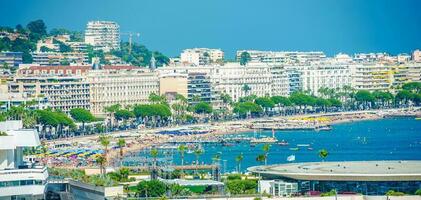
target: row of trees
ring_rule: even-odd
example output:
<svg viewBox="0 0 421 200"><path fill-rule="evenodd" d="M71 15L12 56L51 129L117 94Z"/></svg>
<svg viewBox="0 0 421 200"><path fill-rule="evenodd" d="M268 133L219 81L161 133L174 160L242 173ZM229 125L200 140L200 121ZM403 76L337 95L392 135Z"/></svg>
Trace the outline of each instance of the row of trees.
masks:
<svg viewBox="0 0 421 200"><path fill-rule="evenodd" d="M209 102L201 102L199 98L195 104L189 104L184 96L177 94L174 102L170 105L164 95L151 94L149 98L150 104L142 104L123 107L117 104L105 108L109 121L104 125L101 119L95 118L88 110L80 108L71 109L69 117L61 111L47 110L36 110L30 109L38 102L32 101L20 106L10 108L7 112L0 113L0 120L11 119L22 119L26 128L38 127L44 135L67 136L77 130L79 134L104 132L108 129L112 129L119 126L134 128L141 124L151 127L160 127L172 124L179 124L192 123L203 120L223 120L236 118L257 117L264 115L274 115L278 114L289 115L298 113L339 111L348 110L358 110L380 108L402 107L421 104L421 83L417 82L403 84L402 88L394 94L386 91L378 91L354 90L348 87L338 89L320 88L318 98L308 92L295 92L288 97L280 96L269 96L259 97L251 95L240 98L238 102L234 102L228 94L221 94L220 98L222 103L220 108L214 110ZM83 125L78 129L75 122L79 122Z"/></svg>

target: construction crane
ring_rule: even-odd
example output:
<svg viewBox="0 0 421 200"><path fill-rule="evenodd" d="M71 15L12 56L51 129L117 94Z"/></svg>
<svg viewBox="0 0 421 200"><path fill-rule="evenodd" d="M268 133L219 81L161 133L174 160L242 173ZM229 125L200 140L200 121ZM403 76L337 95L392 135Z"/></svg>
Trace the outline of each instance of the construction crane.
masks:
<svg viewBox="0 0 421 200"><path fill-rule="evenodd" d="M131 54L132 48L132 40L133 34L135 34L139 42L140 42L140 33L125 32L121 32L120 35L128 35L129 37L129 54Z"/></svg>

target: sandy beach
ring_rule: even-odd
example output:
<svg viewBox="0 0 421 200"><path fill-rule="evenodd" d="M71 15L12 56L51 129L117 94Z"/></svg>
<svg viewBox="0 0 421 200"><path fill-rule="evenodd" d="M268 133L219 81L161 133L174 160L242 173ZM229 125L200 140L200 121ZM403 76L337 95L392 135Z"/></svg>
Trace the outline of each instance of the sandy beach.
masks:
<svg viewBox="0 0 421 200"><path fill-rule="evenodd" d="M146 129L140 129L108 133L111 137L111 142L109 147L108 160L110 164L120 159L120 149L115 148L118 138L124 138L126 141L126 146L123 150L125 155L153 146L161 145L170 141L190 141L215 138L217 136L228 134L236 134L245 132L254 131L251 127L254 122L261 120L265 120L286 121L291 122L300 121L300 123L321 123L330 125L334 124L351 122L365 120L374 120L392 116L421 116L421 109L419 108L360 111L332 113L305 114L290 116L284 116L268 117L222 122L212 122L205 124L201 124L185 126L176 126L160 128ZM50 150L55 148L61 144L70 144L69 149L97 149L99 150L103 148L98 142L98 135L84 136L47 141L46 144ZM200 129L207 129L209 133L192 135L181 135L177 136L160 134L158 132L166 130L172 130L176 128L193 128ZM76 165L81 166L77 161L70 162L64 158L60 159L54 156L50 156L46 162L50 165L60 167L71 167ZM93 159L87 159L83 166L94 166L95 164ZM66 162L61 162L61 160Z"/></svg>

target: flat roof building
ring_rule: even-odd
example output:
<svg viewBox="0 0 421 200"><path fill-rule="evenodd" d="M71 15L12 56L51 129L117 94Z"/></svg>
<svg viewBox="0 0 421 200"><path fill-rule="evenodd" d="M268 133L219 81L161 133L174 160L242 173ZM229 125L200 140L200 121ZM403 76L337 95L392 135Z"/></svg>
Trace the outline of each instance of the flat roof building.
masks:
<svg viewBox="0 0 421 200"><path fill-rule="evenodd" d="M33 163L28 163L23 160L23 148L28 147L36 147L40 145L39 135L35 129L23 129L22 121L8 121L0 122L0 132L2 133L0 136L0 199L44 199L44 195L46 187L48 175L47 168L43 166L38 166Z"/></svg>
<svg viewBox="0 0 421 200"><path fill-rule="evenodd" d="M421 161L348 161L346 162L319 162L297 163L262 166L258 166L247 168L250 172L261 175L265 179L278 179L288 181L293 181L298 183L299 191L303 193L314 191L326 192L334 189L340 192L350 192L361 193L367 195L383 195L389 190L393 190L408 193L412 193L421 187Z"/></svg>

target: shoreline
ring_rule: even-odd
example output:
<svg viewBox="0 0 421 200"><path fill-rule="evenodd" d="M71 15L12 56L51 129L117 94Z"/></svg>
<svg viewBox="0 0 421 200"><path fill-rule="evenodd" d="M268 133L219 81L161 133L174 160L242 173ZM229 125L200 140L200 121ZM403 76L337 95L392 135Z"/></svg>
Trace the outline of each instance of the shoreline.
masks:
<svg viewBox="0 0 421 200"><path fill-rule="evenodd" d="M397 116L402 117L404 116L409 117L421 115L421 111L420 106L416 108L396 109L374 110L331 113L306 114L287 116L282 116L255 118L235 121L217 122L212 122L204 124L200 124L184 126L177 126L146 129L140 129L108 133L111 137L111 143L110 147L112 147L119 138L124 138L126 141L126 146L123 150L123 157L137 152L150 147L167 143L173 139L182 140L186 138L186 140L210 138L225 135L232 135L255 131L250 125L254 122L264 119L265 120L294 120L317 118L326 118L330 120L326 124L333 125L344 123L350 123L359 121L374 120L384 119L382 118ZM49 141L47 141L47 145L53 145L64 142L66 143L79 144L79 146L74 145L75 148L82 148L84 143L88 143L89 147L100 149L102 148L98 143L98 139L99 135L89 135L91 136L86 136ZM161 134L157 134L159 131L175 129L176 128L182 128L185 127L199 127L211 130L209 133L202 134L188 135L173 136ZM116 148L110 148L107 156L109 163L114 163L120 161L120 149ZM95 163L91 161L86 167L96 167ZM68 165L64 165L64 167L72 167ZM53 164L54 167L61 167Z"/></svg>

